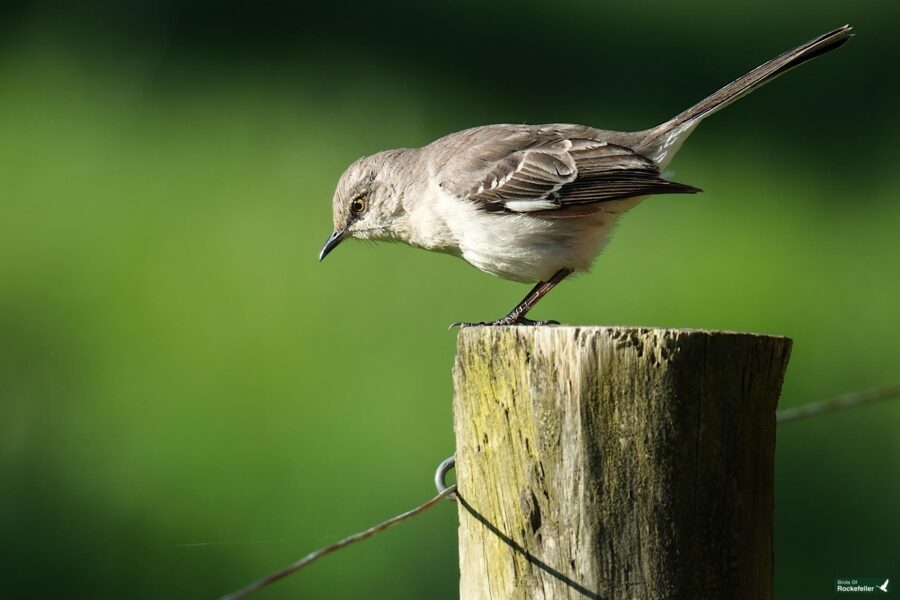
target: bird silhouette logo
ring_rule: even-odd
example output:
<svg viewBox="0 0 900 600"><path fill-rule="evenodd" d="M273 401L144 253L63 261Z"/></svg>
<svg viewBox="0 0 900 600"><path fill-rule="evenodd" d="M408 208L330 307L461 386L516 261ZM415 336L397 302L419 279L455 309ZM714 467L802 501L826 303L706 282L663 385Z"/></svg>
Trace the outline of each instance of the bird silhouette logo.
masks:
<svg viewBox="0 0 900 600"><path fill-rule="evenodd" d="M889 579L886 579L884 583L879 586L875 586L883 592L888 592L888 589Z"/></svg>

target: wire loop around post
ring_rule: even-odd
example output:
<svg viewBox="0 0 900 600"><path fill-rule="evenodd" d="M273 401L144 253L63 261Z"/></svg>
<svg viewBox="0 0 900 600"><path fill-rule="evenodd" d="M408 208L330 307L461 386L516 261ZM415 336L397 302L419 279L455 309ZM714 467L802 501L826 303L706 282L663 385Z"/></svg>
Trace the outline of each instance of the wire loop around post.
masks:
<svg viewBox="0 0 900 600"><path fill-rule="evenodd" d="M434 480L438 494L442 494L450 488L445 481L446 476L449 471L455 468L455 456L451 456L440 463L435 473ZM456 499L455 493L447 496L445 499L455 501Z"/></svg>

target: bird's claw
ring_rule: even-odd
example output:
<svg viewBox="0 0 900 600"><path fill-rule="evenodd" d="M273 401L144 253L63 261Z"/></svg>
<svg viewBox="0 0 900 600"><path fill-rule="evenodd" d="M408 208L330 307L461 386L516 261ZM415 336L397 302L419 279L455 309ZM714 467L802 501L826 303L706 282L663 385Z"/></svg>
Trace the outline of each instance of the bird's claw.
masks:
<svg viewBox="0 0 900 600"><path fill-rule="evenodd" d="M522 316L515 317L508 316L491 322L466 322L458 321L451 323L448 329L451 330L455 327L465 328L466 327L483 326L487 327L498 326L532 326L555 325L561 324L555 320L532 320Z"/></svg>
<svg viewBox="0 0 900 600"><path fill-rule="evenodd" d="M531 320L523 317L513 323L508 324L515 325L539 326L550 325L559 325L561 322L554 320Z"/></svg>

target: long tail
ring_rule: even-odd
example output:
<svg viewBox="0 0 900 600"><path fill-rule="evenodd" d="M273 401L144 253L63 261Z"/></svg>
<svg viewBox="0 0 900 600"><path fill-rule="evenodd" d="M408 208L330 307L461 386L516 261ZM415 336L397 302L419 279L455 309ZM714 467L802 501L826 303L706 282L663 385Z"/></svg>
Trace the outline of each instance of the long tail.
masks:
<svg viewBox="0 0 900 600"><path fill-rule="evenodd" d="M723 108L761 86L793 68L805 62L845 44L853 36L850 25L844 25L796 47L765 63L717 91L658 127L648 131L643 145L649 148L656 146L663 155L656 160L664 159L668 149L673 153L685 135L704 118Z"/></svg>

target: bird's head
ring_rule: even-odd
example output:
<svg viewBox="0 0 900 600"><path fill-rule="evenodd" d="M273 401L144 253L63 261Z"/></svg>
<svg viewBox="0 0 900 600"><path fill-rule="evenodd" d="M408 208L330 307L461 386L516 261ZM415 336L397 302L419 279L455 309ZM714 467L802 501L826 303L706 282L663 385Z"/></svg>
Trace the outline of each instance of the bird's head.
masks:
<svg viewBox="0 0 900 600"><path fill-rule="evenodd" d="M387 151L361 158L348 167L339 180L333 199L333 232L323 245L318 260L324 259L340 242L349 237L371 240L388 240L396 238L396 228L404 212L398 174L402 170L404 149Z"/></svg>

